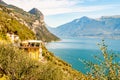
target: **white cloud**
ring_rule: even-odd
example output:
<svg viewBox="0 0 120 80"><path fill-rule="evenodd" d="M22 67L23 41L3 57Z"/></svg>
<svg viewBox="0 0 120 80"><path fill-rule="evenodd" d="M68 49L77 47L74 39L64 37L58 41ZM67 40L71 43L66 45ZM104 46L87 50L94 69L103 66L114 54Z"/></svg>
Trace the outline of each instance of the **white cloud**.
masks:
<svg viewBox="0 0 120 80"><path fill-rule="evenodd" d="M72 7L71 8L65 7L62 8L62 7L57 8L45 9L43 11L45 15L49 15L60 14L69 13L78 12L82 12L80 13L85 12L89 12L100 11L109 9L114 7L116 6L110 5L103 5L101 6L86 6Z"/></svg>
<svg viewBox="0 0 120 80"><path fill-rule="evenodd" d="M19 6L20 7L24 7L22 8L27 7L25 8L27 11L27 8L32 7L38 7L42 9L50 8L54 8L63 7L73 6L78 3L82 1L80 0L3 0L9 4L13 4Z"/></svg>
<svg viewBox="0 0 120 80"><path fill-rule="evenodd" d="M12 4L24 9L25 10L27 11L34 7L38 8L39 10L43 12L44 15L51 15L65 13L80 12L89 12L93 11L104 10L112 7L111 6L111 5L94 6L76 6L76 5L84 2L85 1L87 0L3 0L9 4ZM94 0L88 0L91 1L96 1Z"/></svg>

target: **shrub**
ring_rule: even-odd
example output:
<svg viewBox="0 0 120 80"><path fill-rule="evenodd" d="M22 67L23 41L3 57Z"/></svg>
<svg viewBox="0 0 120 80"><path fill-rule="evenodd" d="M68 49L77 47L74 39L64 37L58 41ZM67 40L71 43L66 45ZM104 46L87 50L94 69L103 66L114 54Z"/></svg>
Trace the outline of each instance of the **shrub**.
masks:
<svg viewBox="0 0 120 80"><path fill-rule="evenodd" d="M0 74L7 75L9 78L11 80L26 79L27 80L32 79L36 80L34 79L37 79L37 76L36 76L39 72L39 66L38 62L35 61L30 59L25 53L17 48L14 47L10 45L0 45L0 67L1 71L0 69Z"/></svg>
<svg viewBox="0 0 120 80"><path fill-rule="evenodd" d="M42 63L33 59L32 59L29 57L28 57L27 53L26 53L22 50L11 45L8 45L0 44L0 80L2 79L11 80L72 80L74 79L73 75L75 74L71 74L67 72L68 73L64 73L63 69L57 65L56 66L53 62L49 61L46 63ZM78 77L80 76L76 76L74 77Z"/></svg>

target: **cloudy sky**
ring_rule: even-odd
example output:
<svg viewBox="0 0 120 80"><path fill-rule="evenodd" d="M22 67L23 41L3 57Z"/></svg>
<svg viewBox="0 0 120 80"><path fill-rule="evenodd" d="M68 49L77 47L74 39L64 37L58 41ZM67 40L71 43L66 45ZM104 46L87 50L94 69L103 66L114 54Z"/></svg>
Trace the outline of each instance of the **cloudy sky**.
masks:
<svg viewBox="0 0 120 80"><path fill-rule="evenodd" d="M58 26L65 23L73 20L74 19L79 18L83 16L87 16L93 18L99 18L101 16L119 15L120 15L120 0L2 0L9 4L12 4L21 8L25 10L25 11L29 11L30 9L34 8L34 7L39 9L45 16L45 21L49 26L54 27Z"/></svg>

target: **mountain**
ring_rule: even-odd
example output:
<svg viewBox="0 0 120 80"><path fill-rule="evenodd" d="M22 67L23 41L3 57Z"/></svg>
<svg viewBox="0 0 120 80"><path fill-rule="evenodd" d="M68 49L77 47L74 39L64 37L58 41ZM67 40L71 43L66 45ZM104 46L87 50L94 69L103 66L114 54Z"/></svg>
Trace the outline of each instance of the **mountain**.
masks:
<svg viewBox="0 0 120 80"><path fill-rule="evenodd" d="M12 13L11 10L10 10L5 7L0 5L0 40L8 40L7 33L16 33L20 38L20 40L35 39L36 37L33 31L28 28L27 26L22 24L17 20L11 16L10 15L9 13Z"/></svg>
<svg viewBox="0 0 120 80"><path fill-rule="evenodd" d="M42 45L42 57L43 57L40 61L34 60L36 59L31 59L28 55L27 51L25 51L21 49L18 48L20 47L15 47L15 45L9 44L9 42L7 34L8 33L13 34L11 33L16 33L16 35L14 36L18 37L19 35L20 40L37 39L35 38L45 40L47 41L58 40L58 38L49 32L46 28L44 21L41 17L45 17L41 14L39 17L35 14L31 13L29 13L17 7L12 5L8 5L4 6L5 5L0 5L0 76L0 80L16 80L20 79L29 80L74 80L87 79L87 77L83 74L73 69L71 65L58 58L54 56L54 54L50 52ZM2 44L4 41L4 39L6 44ZM12 37L15 35L11 36ZM13 75L14 73L14 77ZM35 51L36 53L36 50Z"/></svg>
<svg viewBox="0 0 120 80"><path fill-rule="evenodd" d="M113 38L120 38L120 16L118 15L116 16L102 16L101 18L97 19L95 19L89 18L85 16L78 19L76 19L70 22L57 27L58 28L48 28L51 32L60 37L98 37Z"/></svg>
<svg viewBox="0 0 120 80"><path fill-rule="evenodd" d="M38 9L34 8L28 12L24 11L24 10L13 5L9 5L4 2L1 0L0 0L0 4L2 4L1 9L4 7L5 8L7 8L3 11L8 10L6 13L10 16L16 20L21 24L26 26L28 28L36 35L36 39L46 41L47 42L59 40L60 39L53 34L49 32L45 25L44 18L44 16Z"/></svg>
<svg viewBox="0 0 120 80"><path fill-rule="evenodd" d="M36 38L41 39L45 41L49 41L47 40L54 41L58 40L60 39L48 31L48 28L47 30L46 25L44 21L44 16L38 9L34 8L30 10L29 13L35 16L36 16L36 18L32 25L33 26L32 29L38 37ZM45 37L42 37L43 36ZM50 40L51 39L53 40Z"/></svg>
<svg viewBox="0 0 120 80"><path fill-rule="evenodd" d="M2 5L6 6L7 5L4 1L0 0L0 5Z"/></svg>
<svg viewBox="0 0 120 80"><path fill-rule="evenodd" d="M44 19L44 14L43 16L42 12L41 12L36 8L34 8L32 9L28 12L34 15L40 19L44 20L42 19Z"/></svg>

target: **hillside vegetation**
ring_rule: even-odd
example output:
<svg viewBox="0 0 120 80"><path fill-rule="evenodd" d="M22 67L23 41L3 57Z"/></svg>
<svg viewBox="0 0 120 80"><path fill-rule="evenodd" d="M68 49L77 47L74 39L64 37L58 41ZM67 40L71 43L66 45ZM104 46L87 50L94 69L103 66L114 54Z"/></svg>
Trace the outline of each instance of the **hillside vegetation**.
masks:
<svg viewBox="0 0 120 80"><path fill-rule="evenodd" d="M12 5L8 5L7 8L13 9L12 10L15 15L15 17L17 17L19 22L21 22L27 25L35 34L37 39L49 42L51 41L55 41L59 40L59 38L50 32L46 27L46 23L44 21L44 16L38 9L34 8L32 9L28 12L27 12L22 9ZM21 20L22 18L22 22Z"/></svg>
<svg viewBox="0 0 120 80"><path fill-rule="evenodd" d="M93 63L88 61L82 60L81 61L86 64L86 65L90 70L90 71L87 75L83 75L83 74L71 68L71 65L59 59L53 55L54 54L50 52L43 46L42 45L43 52L42 56L44 57L44 61L40 61L40 62L30 58L27 53L12 45L8 44L0 44L0 80L36 80L120 80L120 66L119 62L116 62L116 57L118 60L119 56L118 54L110 53L107 51L107 47L103 41L100 45L99 43L100 49L102 52L103 58L99 58L98 56L95 56L96 60L98 60L99 64Z"/></svg>
<svg viewBox="0 0 120 80"><path fill-rule="evenodd" d="M56 41L60 39L54 35L55 35L48 31L45 25L47 24L44 22L44 15L39 10L36 11L35 9L34 15L33 13L27 12L20 8L19 8L13 5L9 5L2 1L2 0L0 0L0 11L4 11L5 13L8 14L11 18L14 18L16 21L18 21L18 23L20 23L20 26L22 27L21 24L24 25L23 27L26 26L29 29L29 31L28 30L26 30L26 33L28 31L29 34L29 31L32 31L34 34L37 40L38 39L38 40L42 40L42 41L50 42L50 41ZM34 10L35 8L32 9L31 10ZM14 24L14 22L10 22ZM15 25L12 25L12 26L15 26ZM30 38L31 39L31 37ZM7 17L6 17L7 18ZM16 24L16 23L15 23ZM19 28L19 27L18 27ZM31 32L30 33L31 33ZM27 39L27 38L26 39Z"/></svg>
<svg viewBox="0 0 120 80"><path fill-rule="evenodd" d="M42 63L33 59L32 60L29 56L28 58L27 52L26 54L24 51L12 46L13 45L4 45L0 44L0 79L5 78L7 80L80 80L84 79L88 80L87 79L83 74L78 72L74 70L66 63L61 60L57 59L57 58L45 49L43 49L44 51L43 50L44 55L43 55L47 61L47 63ZM59 60L59 62L57 61Z"/></svg>
<svg viewBox="0 0 120 80"><path fill-rule="evenodd" d="M45 25L44 18L43 14L38 10L34 8L31 11L27 12L15 6L6 4L0 0L0 4L2 4L3 6L0 5L0 80L120 80L120 64L114 61L116 60L114 60L117 56L114 54L109 54L107 50L107 46L104 44L104 40L103 42L100 46L100 48L102 52L103 58L102 60L98 57L95 58L99 61L100 61L100 64L96 64L82 60L83 64L84 63L88 65L86 66L90 68L90 71L88 75L85 75L73 69L71 65L53 55L54 54L50 52L44 47L46 46L42 45L42 54L43 60L38 61L29 57L27 53L23 50L18 48L18 47L13 46L13 44L9 43L9 38L7 37L7 33L14 33L19 36L21 40L36 39L46 41L48 42L51 41L59 40L59 38L58 38L52 34L47 30ZM86 19L84 16L85 22L83 19L82 23L86 23ZM3 44L2 41L6 41L6 44ZM75 23L79 21L80 20L75 20ZM66 29L67 31L67 27L63 29ZM89 20L88 17L87 20Z"/></svg>
<svg viewBox="0 0 120 80"><path fill-rule="evenodd" d="M21 40L34 39L35 39L35 35L28 27L23 24L20 24L17 20L10 16L9 15L7 12L10 12L6 10L8 9L3 9L5 10L0 10L0 38L3 39L7 39L6 34L12 32L13 32L13 33L17 31L17 35L19 36ZM1 5L0 8L2 7Z"/></svg>

